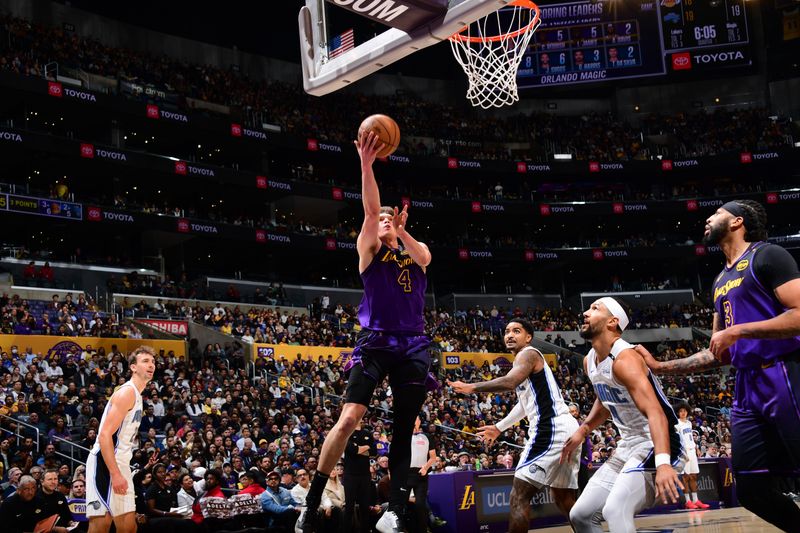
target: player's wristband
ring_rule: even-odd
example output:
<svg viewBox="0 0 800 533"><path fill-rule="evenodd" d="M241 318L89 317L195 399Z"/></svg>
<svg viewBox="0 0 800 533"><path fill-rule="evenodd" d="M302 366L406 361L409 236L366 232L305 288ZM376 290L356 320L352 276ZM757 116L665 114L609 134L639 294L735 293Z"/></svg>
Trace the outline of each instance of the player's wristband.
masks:
<svg viewBox="0 0 800 533"><path fill-rule="evenodd" d="M656 468L657 468L663 465L671 465L671 459L670 454L666 453L655 454L655 464Z"/></svg>

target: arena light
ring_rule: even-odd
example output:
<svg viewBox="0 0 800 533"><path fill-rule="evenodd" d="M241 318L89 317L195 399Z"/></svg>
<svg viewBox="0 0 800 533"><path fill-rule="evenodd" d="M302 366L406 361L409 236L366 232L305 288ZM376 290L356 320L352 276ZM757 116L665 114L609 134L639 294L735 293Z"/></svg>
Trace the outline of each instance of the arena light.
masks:
<svg viewBox="0 0 800 533"><path fill-rule="evenodd" d="M800 147L800 142L795 142L794 145L794 147Z"/></svg>
<svg viewBox="0 0 800 533"><path fill-rule="evenodd" d="M572 160L572 154L568 153L557 153L553 156L555 160Z"/></svg>

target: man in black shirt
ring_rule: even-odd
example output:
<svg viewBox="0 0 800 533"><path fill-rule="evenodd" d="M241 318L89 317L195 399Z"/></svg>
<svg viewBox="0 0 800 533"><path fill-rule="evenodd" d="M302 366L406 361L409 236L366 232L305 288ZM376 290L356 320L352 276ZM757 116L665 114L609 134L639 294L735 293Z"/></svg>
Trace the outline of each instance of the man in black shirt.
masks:
<svg viewBox="0 0 800 533"><path fill-rule="evenodd" d="M21 476L16 492L5 501L0 508L0 524L3 524L4 531L11 533L20 533L32 531L37 523L48 516L45 512L45 502L37 494L37 484L32 476Z"/></svg>
<svg viewBox="0 0 800 533"><path fill-rule="evenodd" d="M345 491L345 504L343 524L345 529L353 527L354 507L358 502L359 512L358 531L367 531L369 527L369 508L375 501L375 488L371 481L370 468L370 455L374 456L376 452L374 442L369 431L363 429L360 420L345 449L344 462L344 472L342 481Z"/></svg>
<svg viewBox="0 0 800 533"><path fill-rule="evenodd" d="M44 509L42 514L42 518L46 518L56 514L59 515L58 526L52 530L56 533L67 533L66 527L72 520L72 515L70 511L66 497L58 490L58 471L55 469L48 469L44 474L41 487L38 494L44 504Z"/></svg>

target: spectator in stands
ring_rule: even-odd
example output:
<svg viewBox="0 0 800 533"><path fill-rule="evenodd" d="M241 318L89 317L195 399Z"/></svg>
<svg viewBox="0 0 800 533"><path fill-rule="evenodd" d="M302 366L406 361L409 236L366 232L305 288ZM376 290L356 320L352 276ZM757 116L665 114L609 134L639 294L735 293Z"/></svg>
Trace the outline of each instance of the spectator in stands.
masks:
<svg viewBox="0 0 800 533"><path fill-rule="evenodd" d="M267 476L267 485L266 489L260 496L262 508L267 516L267 527L271 529L275 528L280 529L292 530L301 510L301 506L292 496L291 492L286 489L279 486L281 474L276 471L271 471Z"/></svg>
<svg viewBox="0 0 800 533"><path fill-rule="evenodd" d="M258 482L254 473L248 471L239 476L239 481L243 489L239 491L239 494L249 494L255 497L260 496L265 490Z"/></svg>
<svg viewBox="0 0 800 533"><path fill-rule="evenodd" d="M310 488L310 479L308 473L304 468L300 468L295 475L296 485L290 490L292 497L302 506L306 505L305 504L306 497Z"/></svg>
<svg viewBox="0 0 800 533"><path fill-rule="evenodd" d="M35 282L37 271L36 273L35 261L30 261L23 271L23 279L27 285L31 285Z"/></svg>
<svg viewBox="0 0 800 533"><path fill-rule="evenodd" d="M45 262L43 266L39 270L35 276L46 286L52 286L54 282L54 272L49 262Z"/></svg>
<svg viewBox="0 0 800 533"><path fill-rule="evenodd" d="M67 527L72 521L72 516L68 506L66 497L58 489L59 482L58 477L58 471L54 469L48 469L44 474L38 496L42 500L44 505L42 517L48 517L55 514L59 515L58 526L52 530L56 533L67 533Z"/></svg>
<svg viewBox="0 0 800 533"><path fill-rule="evenodd" d="M6 530L12 533L20 533L33 531L35 526L43 518L46 507L45 503L37 494L37 484L34 478L30 476L21 476L17 491L6 499L0 506L0 521ZM62 527L62 532L67 531Z"/></svg>

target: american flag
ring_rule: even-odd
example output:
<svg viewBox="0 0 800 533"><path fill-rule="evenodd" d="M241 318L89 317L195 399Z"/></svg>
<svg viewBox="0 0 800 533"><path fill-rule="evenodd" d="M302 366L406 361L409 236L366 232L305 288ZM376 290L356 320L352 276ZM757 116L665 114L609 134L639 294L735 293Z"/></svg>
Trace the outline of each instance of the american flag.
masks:
<svg viewBox="0 0 800 533"><path fill-rule="evenodd" d="M350 29L339 35L333 38L330 42L328 47L329 51L329 58L332 59L353 48L354 48L354 40L353 29Z"/></svg>

